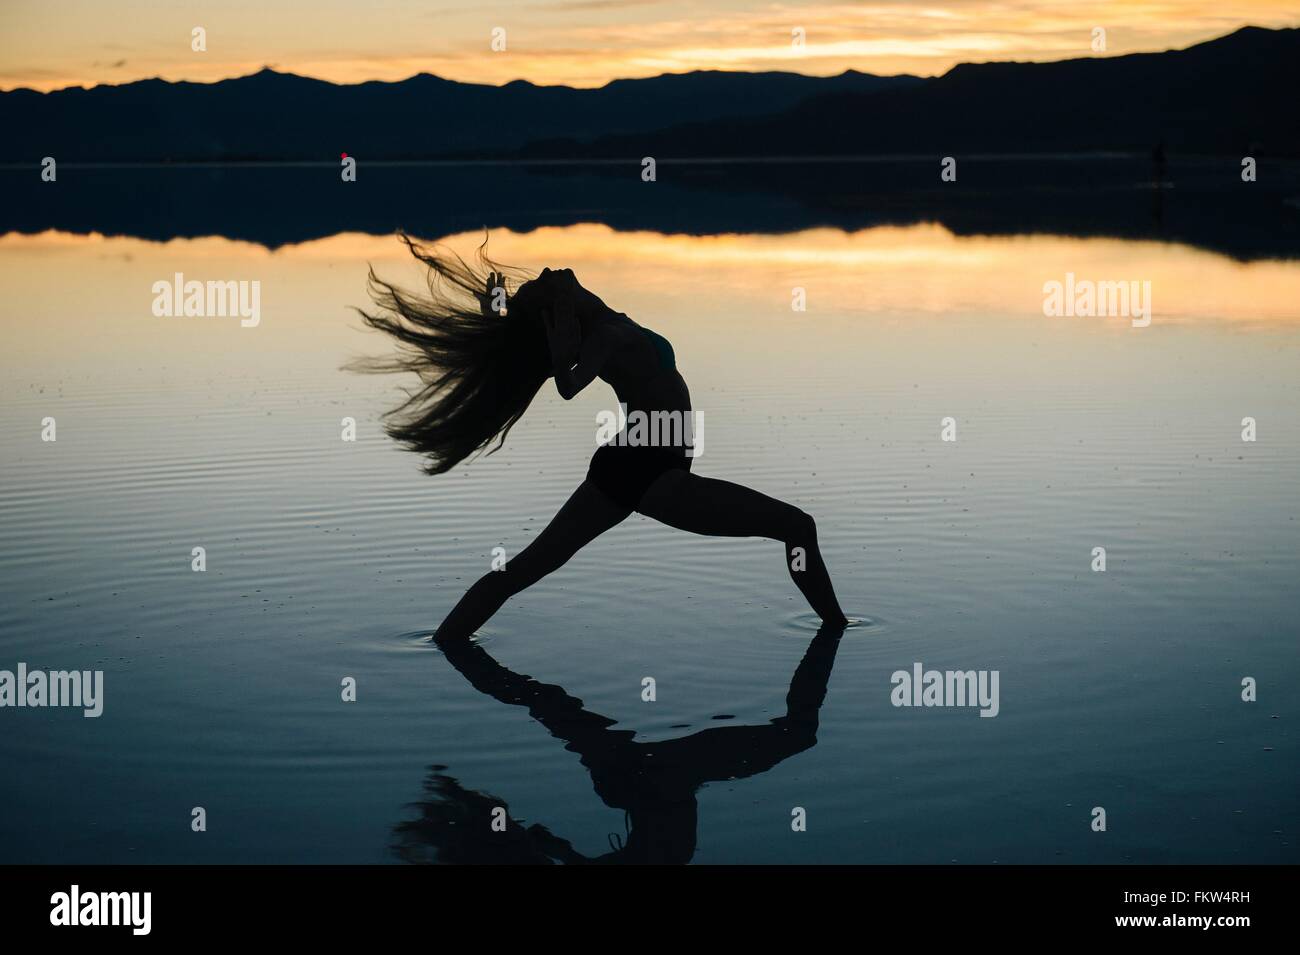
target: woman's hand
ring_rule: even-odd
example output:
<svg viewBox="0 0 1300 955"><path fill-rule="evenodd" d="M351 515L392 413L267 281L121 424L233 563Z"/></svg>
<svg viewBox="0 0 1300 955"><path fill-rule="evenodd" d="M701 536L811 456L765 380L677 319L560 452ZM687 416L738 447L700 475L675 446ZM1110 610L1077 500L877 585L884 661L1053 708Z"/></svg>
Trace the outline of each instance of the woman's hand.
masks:
<svg viewBox="0 0 1300 955"><path fill-rule="evenodd" d="M592 298L578 283L571 270L563 269L556 272L546 269L539 278L548 293L549 303L541 312L548 339L556 388L563 399L570 400L590 384L600 373L609 357L611 345L610 336L603 334L599 323L588 326L585 332L578 315L579 303Z"/></svg>
<svg viewBox="0 0 1300 955"><path fill-rule="evenodd" d="M500 316L506 309L506 282L504 274L492 271L487 278L485 291L477 295L483 316Z"/></svg>

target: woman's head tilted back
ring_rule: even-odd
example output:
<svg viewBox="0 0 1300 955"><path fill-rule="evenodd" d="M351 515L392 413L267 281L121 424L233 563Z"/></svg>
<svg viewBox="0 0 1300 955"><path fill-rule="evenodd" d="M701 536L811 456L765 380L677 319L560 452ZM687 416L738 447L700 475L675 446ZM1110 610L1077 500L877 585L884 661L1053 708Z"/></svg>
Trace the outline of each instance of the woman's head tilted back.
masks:
<svg viewBox="0 0 1300 955"><path fill-rule="evenodd" d="M475 268L453 253L427 248L400 234L412 254L428 267L428 293L410 293L377 277L372 267L369 274L370 295L380 310L373 313L358 309L368 325L390 334L400 344L397 355L354 363L356 370L386 372L399 371L416 373L420 381L402 404L388 414L386 431L407 448L427 457L425 471L440 474L497 440L495 451L551 373L550 353L542 313L550 298L544 283L524 280L513 296L506 298L504 314L494 309L502 298L493 295L488 280L494 274L503 288L511 277L520 283L524 274L492 264L480 246Z"/></svg>

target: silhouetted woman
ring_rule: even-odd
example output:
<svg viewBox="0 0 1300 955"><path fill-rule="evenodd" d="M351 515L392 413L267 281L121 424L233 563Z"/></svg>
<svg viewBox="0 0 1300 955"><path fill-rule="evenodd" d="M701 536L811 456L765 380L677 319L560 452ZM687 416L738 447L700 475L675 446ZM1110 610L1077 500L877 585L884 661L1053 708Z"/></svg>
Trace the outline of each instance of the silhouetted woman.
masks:
<svg viewBox="0 0 1300 955"><path fill-rule="evenodd" d="M390 416L387 432L406 447L427 457L426 472L439 474L495 442L498 449L546 379L553 377L560 395L568 401L598 378L609 384L629 413L675 412L689 420L690 396L667 340L612 309L578 282L571 269L544 270L540 276L523 282L509 295L507 273L479 254L480 271L454 256L427 249L402 236L411 252L429 267L428 295L412 295L370 274L371 294L382 311L362 314L368 324L393 336L403 347L396 358L365 364L365 368L418 373L421 385ZM469 638L512 596L564 565L579 549L636 511L676 528L711 536L764 537L783 542L790 577L823 621L832 625L846 622L819 550L814 520L801 509L740 485L693 474L690 441L685 427L673 446L626 444L627 434L596 449L586 477L542 533L499 571L489 571L468 590L434 634L439 643Z"/></svg>

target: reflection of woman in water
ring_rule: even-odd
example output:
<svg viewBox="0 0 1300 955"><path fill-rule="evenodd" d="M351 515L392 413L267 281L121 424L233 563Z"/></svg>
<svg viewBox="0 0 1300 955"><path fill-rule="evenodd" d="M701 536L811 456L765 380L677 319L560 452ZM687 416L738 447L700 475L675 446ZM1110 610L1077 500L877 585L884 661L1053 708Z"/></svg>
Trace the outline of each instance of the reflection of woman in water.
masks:
<svg viewBox="0 0 1300 955"><path fill-rule="evenodd" d="M389 433L411 450L427 456L427 472L440 474L496 440L498 448L546 379L553 376L560 395L569 400L598 377L609 384L629 413L674 412L688 417L691 399L667 340L612 309L579 283L571 270L544 270L539 277L521 283L507 299L507 277L494 266L483 276L460 259L424 249L403 236L413 254L430 268L428 296L413 296L371 275L372 294L383 311L363 314L368 324L392 335L405 347L399 357L370 367L416 372L422 383L390 420ZM596 450L586 477L542 533L500 571L489 571L469 589L443 622L434 637L441 643L469 637L511 597L565 564L579 549L635 511L674 527L705 535L770 538L784 543L791 577L819 616L830 625L846 622L820 553L813 518L796 507L737 484L692 474L689 441L683 434L675 446L635 446L615 440Z"/></svg>
<svg viewBox="0 0 1300 955"><path fill-rule="evenodd" d="M615 721L592 712L558 686L541 683L503 667L478 644L460 640L445 646L448 659L477 690L507 704L521 706L579 757L591 775L596 792L607 805L625 811L626 838L602 856L588 857L538 823L525 827L511 819L505 832L493 831L489 822L502 800L464 788L454 779L436 770L426 782L427 797L419 803L420 817L397 825L395 851L407 861L457 863L501 862L628 863L684 864L694 857L697 834L697 790L707 782L743 779L768 771L786 758L815 746L819 717L843 628L825 625L814 638L790 681L785 714L763 725L718 725L681 738L657 742L636 742L632 731L612 729ZM773 826L788 825L788 817L773 818Z"/></svg>

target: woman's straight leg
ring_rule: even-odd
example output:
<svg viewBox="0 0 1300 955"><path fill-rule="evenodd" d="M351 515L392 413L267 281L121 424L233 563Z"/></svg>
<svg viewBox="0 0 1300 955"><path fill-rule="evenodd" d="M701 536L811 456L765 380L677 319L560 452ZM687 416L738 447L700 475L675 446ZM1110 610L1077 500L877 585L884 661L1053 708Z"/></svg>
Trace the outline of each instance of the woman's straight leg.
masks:
<svg viewBox="0 0 1300 955"><path fill-rule="evenodd" d="M497 612L509 597L525 589L562 566L580 549L632 513L585 480L575 491L540 535L517 555L508 560L504 569L487 573L471 586L437 630L434 639L439 642L469 637Z"/></svg>

